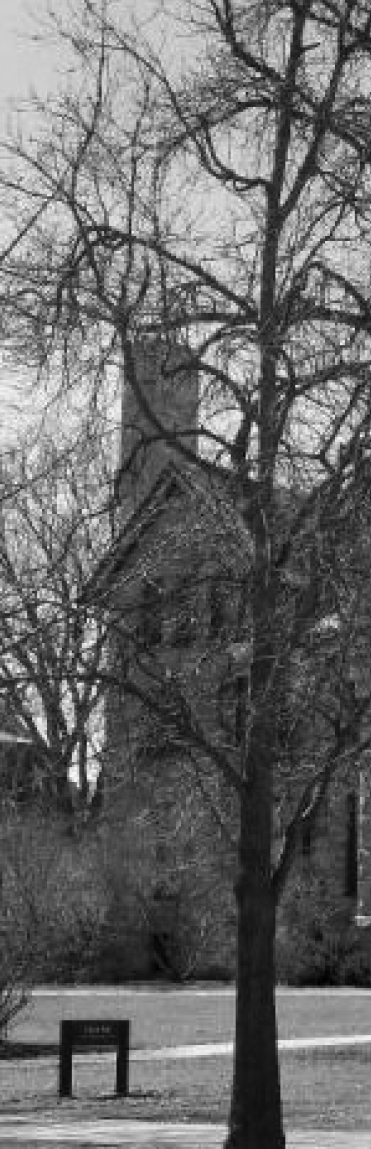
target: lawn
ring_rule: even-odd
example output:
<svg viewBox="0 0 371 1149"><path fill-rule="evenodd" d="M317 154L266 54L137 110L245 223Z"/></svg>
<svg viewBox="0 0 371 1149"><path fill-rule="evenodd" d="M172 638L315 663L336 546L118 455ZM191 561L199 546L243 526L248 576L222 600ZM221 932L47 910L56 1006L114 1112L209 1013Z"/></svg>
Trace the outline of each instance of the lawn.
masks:
<svg viewBox="0 0 371 1149"><path fill-rule="evenodd" d="M84 991L80 996L63 992L45 996L35 994L26 1011L22 1013L11 1031L15 1039L27 1041L58 1041L60 1019L72 1017L131 1018L131 1045L135 1048L146 1048L211 1041L222 1041L231 1039L233 1035L234 1013L234 996L232 992L210 993L197 995L186 990L159 990L155 992L114 989L103 994Z"/></svg>
<svg viewBox="0 0 371 1149"><path fill-rule="evenodd" d="M103 992L86 990L77 995L64 990L43 994L35 993L28 1007L16 1020L11 1032L15 1040L57 1042L59 1038L59 1024L61 1019L71 1017L129 1017L131 1021L131 1044L134 1049L232 1040L234 1025L234 993L229 989L202 991L162 989L150 991L118 988ZM277 990L277 1005L279 1038L337 1035L371 1034L371 991L313 991Z"/></svg>
<svg viewBox="0 0 371 1149"><path fill-rule="evenodd" d="M55 1058L43 1063L12 1064L8 1062L1 1065L1 1109L28 1108L40 1113L58 1114L58 1120L71 1114L154 1119L224 1121L227 1117L231 1075L231 1057L214 1057L184 1061L130 1062L130 1098L118 1100L111 1096L114 1085L114 1058L110 1055L92 1056L76 1059L74 1071L74 1100L59 1103L57 1096L57 1062ZM121 990L101 996L92 992L77 997L63 993L50 996L35 996L27 1012L14 1027L14 1037L30 1040L57 1041L59 1020L63 1016L130 1017L132 1022L132 1048L229 1040L233 1031L233 996L230 992L197 994L187 991L134 992ZM296 1054L282 1052L281 1063L285 1119L288 1128L316 1128L371 1129L371 1048L331 1049ZM280 1037L297 1037L371 1033L371 993L302 993L287 991L277 994Z"/></svg>
<svg viewBox="0 0 371 1149"><path fill-rule="evenodd" d="M177 1121L225 1121L227 1117L231 1076L231 1062L229 1058L214 1058L172 1063L132 1064L130 1072L130 1096L126 1099L114 1098L114 1065L112 1057L102 1056L100 1060L91 1058L77 1063L74 1069L74 1098L60 1103L57 1097L57 1067L55 1059L48 1064L1 1065L1 1109L19 1111L23 1108L36 1114L54 1116L60 1121L71 1116L153 1119ZM371 1056L359 1049L354 1053L328 1051L307 1056L286 1054L281 1057L282 1079L285 1121L288 1128L371 1129Z"/></svg>

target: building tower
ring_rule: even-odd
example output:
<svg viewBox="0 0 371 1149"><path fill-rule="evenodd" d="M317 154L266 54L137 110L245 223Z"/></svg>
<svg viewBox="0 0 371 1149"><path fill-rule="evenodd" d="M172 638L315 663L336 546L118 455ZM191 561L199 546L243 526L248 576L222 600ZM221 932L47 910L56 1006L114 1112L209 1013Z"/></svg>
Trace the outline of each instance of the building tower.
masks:
<svg viewBox="0 0 371 1149"><path fill-rule="evenodd" d="M175 433L177 442L181 441L194 455L197 450L197 430L199 395L198 373L189 349L156 335L136 340L133 350L133 359L136 383L148 408L148 416L142 407L124 368L122 374L122 408L119 489L122 523L138 507L151 490L159 475L171 457L181 459L176 442L172 443L151 420L150 411L154 414L166 432Z"/></svg>

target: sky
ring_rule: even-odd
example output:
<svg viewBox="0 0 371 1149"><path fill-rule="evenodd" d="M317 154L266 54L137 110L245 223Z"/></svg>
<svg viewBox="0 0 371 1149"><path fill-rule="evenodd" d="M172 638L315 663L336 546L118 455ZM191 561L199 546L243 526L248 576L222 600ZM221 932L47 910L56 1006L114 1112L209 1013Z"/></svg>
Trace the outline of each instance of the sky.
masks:
<svg viewBox="0 0 371 1149"><path fill-rule="evenodd" d="M0 137L6 128L10 110L16 99L25 98L38 77L43 79L43 83L47 86L51 63L46 61L44 53L26 39L26 27L30 28L30 21L29 17L30 7L28 0L0 0ZM15 379L10 384L7 370L0 370L1 417L0 422L0 446L6 445L17 425L17 404L15 394Z"/></svg>
<svg viewBox="0 0 371 1149"><path fill-rule="evenodd" d="M41 29L48 7L48 0L0 0L0 115L3 116L11 100L27 97L31 89L35 88L43 94L56 87L63 71L63 63L52 45L38 44L31 40L36 30ZM155 0L122 0L126 19L132 11L142 26L147 26L148 17L155 4ZM56 8L63 14L63 8L67 9L68 0L54 0ZM174 15L181 8L182 0L172 0L171 8Z"/></svg>
<svg viewBox="0 0 371 1149"><path fill-rule="evenodd" d="M9 101L19 97L26 97L32 87L41 87L44 91L53 84L55 75L52 54L30 40L34 26L32 12L42 14L47 9L44 0L31 0L0 0L0 101L2 116Z"/></svg>
<svg viewBox="0 0 371 1149"><path fill-rule="evenodd" d="M64 16L68 13L69 4L74 8L75 0L0 0L0 139L6 135L10 125L15 123L14 113L17 105L25 105L31 92L36 92L43 97L59 88L63 89L67 62L67 52L63 59L60 42L58 48L49 37L45 40L46 20L48 8L53 1L57 12ZM11 444L19 426L20 414L25 409L23 380L19 379L20 402L17 393L17 378L2 366L0 350L0 452L6 442ZM125 22L134 14L143 31L150 37L153 32L153 22L150 17L156 7L156 0L116 0L118 10L124 14ZM178 68L182 52L182 36L179 29L171 39L169 59ZM171 0L171 12L174 17L181 11L184 0Z"/></svg>
<svg viewBox="0 0 371 1149"><path fill-rule="evenodd" d="M39 40L47 12L49 0L0 0L0 140L14 120L14 112L17 105L26 103L30 94L35 91L43 97L63 86L65 63L61 54L49 38L47 42ZM2 364L0 350L0 453L14 445L20 427L23 423L27 408L25 397L24 379ZM67 0L57 0L61 11L67 9ZM140 7L146 0L134 0ZM128 8L132 0L125 0Z"/></svg>

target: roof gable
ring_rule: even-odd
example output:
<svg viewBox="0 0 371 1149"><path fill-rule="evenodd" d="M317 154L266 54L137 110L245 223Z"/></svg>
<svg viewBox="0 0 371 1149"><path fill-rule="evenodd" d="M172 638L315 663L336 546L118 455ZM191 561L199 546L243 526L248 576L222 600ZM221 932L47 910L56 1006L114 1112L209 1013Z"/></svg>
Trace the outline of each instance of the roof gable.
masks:
<svg viewBox="0 0 371 1149"><path fill-rule="evenodd" d="M252 558L252 537L245 525L241 514L234 507L227 490L228 475L222 472L214 474L177 464L174 460L170 460L157 479L150 492L123 525L117 538L95 572L86 592L88 598L107 594L119 577L121 572L139 549L149 532L168 511L173 500L182 499L185 517L187 509L202 510L202 526L204 531L206 520L212 532L218 532L220 541L224 535L231 541L233 537L237 545L238 556L246 561L246 554Z"/></svg>

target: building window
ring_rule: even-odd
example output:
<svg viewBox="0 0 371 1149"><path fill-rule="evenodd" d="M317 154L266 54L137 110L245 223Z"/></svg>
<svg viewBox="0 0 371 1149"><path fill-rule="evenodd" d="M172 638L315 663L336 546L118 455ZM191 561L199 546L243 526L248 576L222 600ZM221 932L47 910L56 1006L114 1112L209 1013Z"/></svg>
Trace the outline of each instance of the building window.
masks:
<svg viewBox="0 0 371 1149"><path fill-rule="evenodd" d="M223 730L231 744L235 744L236 718L236 693L234 684L228 681L221 683L219 690L218 703L219 721Z"/></svg>
<svg viewBox="0 0 371 1149"><path fill-rule="evenodd" d="M210 612L210 638L215 639L221 636L223 632L226 620L226 587L223 579L222 581L219 574L211 577L210 584L209 600Z"/></svg>
<svg viewBox="0 0 371 1149"><path fill-rule="evenodd" d="M242 677L232 681L228 680L223 682L219 689L218 707L220 724L228 739L231 745L238 747L242 745L245 736L246 716L246 680Z"/></svg>
<svg viewBox="0 0 371 1149"><path fill-rule="evenodd" d="M173 609L174 615L173 642L175 646L187 646L194 642L197 634L197 617L196 613L193 589L189 578L185 578L177 582L173 595Z"/></svg>
<svg viewBox="0 0 371 1149"><path fill-rule="evenodd" d="M235 735L236 745L241 746L246 738L246 719L247 697L247 687L246 678L241 676L237 678L235 685L236 693Z"/></svg>
<svg viewBox="0 0 371 1149"><path fill-rule="evenodd" d="M142 587L139 611L138 636L139 642L142 649L148 650L161 644L162 634L163 589L160 581L154 581L146 580Z"/></svg>
<svg viewBox="0 0 371 1149"><path fill-rule="evenodd" d="M358 831L357 808L357 797L355 792L353 790L347 794L346 805L346 842L345 865L345 896L352 898L357 898L358 876Z"/></svg>
<svg viewBox="0 0 371 1149"><path fill-rule="evenodd" d="M302 856L306 863L311 860L313 841L313 834L311 822L308 818L304 818L301 828L301 838Z"/></svg>

